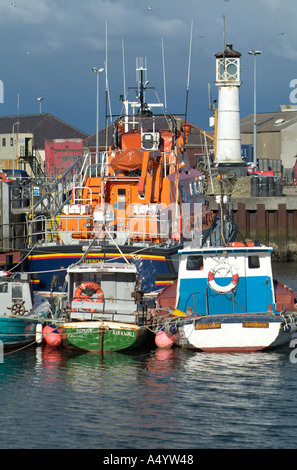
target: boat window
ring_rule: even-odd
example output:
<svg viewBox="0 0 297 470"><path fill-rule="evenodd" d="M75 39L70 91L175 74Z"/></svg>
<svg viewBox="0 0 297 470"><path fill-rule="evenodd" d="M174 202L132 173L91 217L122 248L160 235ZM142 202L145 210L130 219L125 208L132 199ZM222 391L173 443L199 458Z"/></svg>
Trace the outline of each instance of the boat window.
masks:
<svg viewBox="0 0 297 470"><path fill-rule="evenodd" d="M12 288L12 298L15 299L22 299L22 285L13 285Z"/></svg>
<svg viewBox="0 0 297 470"><path fill-rule="evenodd" d="M248 256L248 265L249 269L258 269L260 267L260 263L259 256L254 256L254 255L252 256Z"/></svg>
<svg viewBox="0 0 297 470"><path fill-rule="evenodd" d="M1 283L0 286L0 293L7 293L8 291L8 283Z"/></svg>
<svg viewBox="0 0 297 470"><path fill-rule="evenodd" d="M199 255L195 255L191 256L188 256L187 260L187 264L186 269L189 270L202 270L203 268L203 257Z"/></svg>

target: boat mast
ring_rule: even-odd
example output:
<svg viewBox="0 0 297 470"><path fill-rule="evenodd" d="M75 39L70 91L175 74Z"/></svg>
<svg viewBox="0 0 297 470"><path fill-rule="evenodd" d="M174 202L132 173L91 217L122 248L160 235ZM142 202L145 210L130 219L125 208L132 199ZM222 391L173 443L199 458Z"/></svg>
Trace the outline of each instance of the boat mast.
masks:
<svg viewBox="0 0 297 470"><path fill-rule="evenodd" d="M188 102L189 90L190 72L191 57L192 43L193 22L193 20L192 19L191 23L190 42L189 52L188 69L187 85L186 98L185 118L184 133L184 140L186 136L186 126L187 116ZM184 146L183 148L183 153L184 151Z"/></svg>

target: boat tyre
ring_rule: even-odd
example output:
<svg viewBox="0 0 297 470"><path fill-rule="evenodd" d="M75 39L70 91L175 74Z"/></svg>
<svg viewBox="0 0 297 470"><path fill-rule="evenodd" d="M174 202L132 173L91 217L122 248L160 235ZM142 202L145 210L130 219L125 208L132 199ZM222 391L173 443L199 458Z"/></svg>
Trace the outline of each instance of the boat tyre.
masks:
<svg viewBox="0 0 297 470"><path fill-rule="evenodd" d="M104 296L103 292L101 288L98 284L91 282L85 282L78 286L78 287L75 292L75 295L74 300L85 300L93 302L102 303L104 299ZM92 296L97 293L97 298L93 300Z"/></svg>
<svg viewBox="0 0 297 470"><path fill-rule="evenodd" d="M232 273L232 267L229 265L224 263L219 265L215 268L211 269L208 274L208 284L211 289L215 292L219 294L227 294L233 292L236 288L238 284L239 278L239 277L238 273L232 274L232 278L231 283L225 286L220 286L216 283L215 278L216 274L221 272L222 271L227 269L227 273L231 271Z"/></svg>

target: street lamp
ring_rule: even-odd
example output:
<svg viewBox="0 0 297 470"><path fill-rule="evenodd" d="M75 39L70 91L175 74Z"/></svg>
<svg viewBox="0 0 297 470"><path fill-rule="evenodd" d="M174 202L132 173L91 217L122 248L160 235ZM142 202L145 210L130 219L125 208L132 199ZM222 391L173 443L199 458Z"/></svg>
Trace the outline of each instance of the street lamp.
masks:
<svg viewBox="0 0 297 470"><path fill-rule="evenodd" d="M14 131L15 126L20 124L20 122L15 122L12 127L13 139L13 170L12 175L14 178L15 174L15 136L14 138L15 134L15 129Z"/></svg>
<svg viewBox="0 0 297 470"><path fill-rule="evenodd" d="M104 68L97 69L99 68L95 67L92 67L92 72L96 73L97 75L97 101L96 120L96 158L98 158L99 142L99 74L103 72L104 70Z"/></svg>
<svg viewBox="0 0 297 470"><path fill-rule="evenodd" d="M39 112L41 115L41 104L44 99L44 97L38 97L37 99L39 102Z"/></svg>
<svg viewBox="0 0 297 470"><path fill-rule="evenodd" d="M252 50L247 53L254 56L254 127L253 134L254 140L253 161L256 166L257 164L257 127L256 106L256 56L262 54L262 51Z"/></svg>

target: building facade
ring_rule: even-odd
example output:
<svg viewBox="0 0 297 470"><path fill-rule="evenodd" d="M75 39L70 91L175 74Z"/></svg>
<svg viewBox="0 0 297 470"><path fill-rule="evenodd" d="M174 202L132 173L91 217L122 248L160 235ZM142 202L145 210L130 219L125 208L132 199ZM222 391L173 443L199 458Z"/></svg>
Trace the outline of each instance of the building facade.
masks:
<svg viewBox="0 0 297 470"><path fill-rule="evenodd" d="M281 106L279 111L274 113L263 113L257 114L257 155L258 159L276 160L280 160L284 169L292 169L295 164L297 152L297 113L296 109L289 106ZM248 145L253 143L253 114L241 119L241 138L242 144Z"/></svg>

